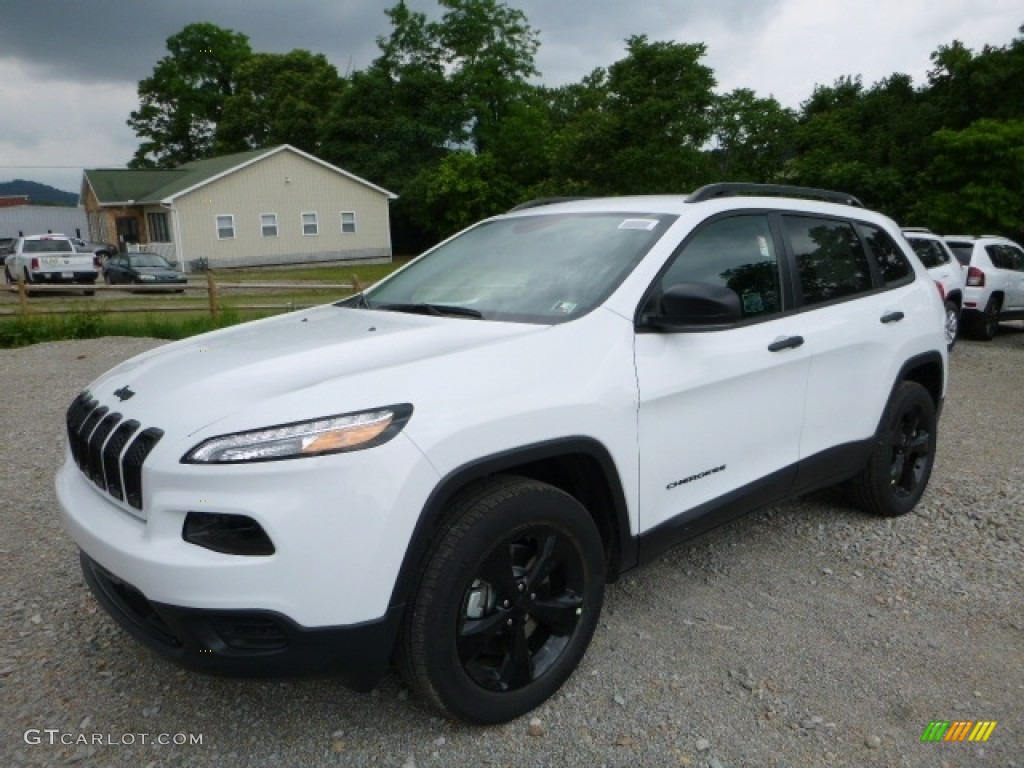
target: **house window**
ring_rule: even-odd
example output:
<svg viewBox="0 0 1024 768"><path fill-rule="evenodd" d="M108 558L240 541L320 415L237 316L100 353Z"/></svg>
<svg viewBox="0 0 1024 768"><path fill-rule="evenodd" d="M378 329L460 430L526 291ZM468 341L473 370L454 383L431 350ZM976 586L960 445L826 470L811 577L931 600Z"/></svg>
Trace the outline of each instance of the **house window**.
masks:
<svg viewBox="0 0 1024 768"><path fill-rule="evenodd" d="M146 214L150 242L171 242L171 238L167 221L167 214L158 212L151 212Z"/></svg>
<svg viewBox="0 0 1024 768"><path fill-rule="evenodd" d="M356 233L356 220L354 212L347 212L343 211L341 214L341 233Z"/></svg>
<svg viewBox="0 0 1024 768"><path fill-rule="evenodd" d="M302 230L304 235L318 235L319 231L317 212L307 212L301 214L302 224Z"/></svg>
<svg viewBox="0 0 1024 768"><path fill-rule="evenodd" d="M278 237L277 213L260 214L261 232L263 237Z"/></svg>
<svg viewBox="0 0 1024 768"><path fill-rule="evenodd" d="M235 235L234 219L234 215L216 215L216 222L218 239L234 239Z"/></svg>

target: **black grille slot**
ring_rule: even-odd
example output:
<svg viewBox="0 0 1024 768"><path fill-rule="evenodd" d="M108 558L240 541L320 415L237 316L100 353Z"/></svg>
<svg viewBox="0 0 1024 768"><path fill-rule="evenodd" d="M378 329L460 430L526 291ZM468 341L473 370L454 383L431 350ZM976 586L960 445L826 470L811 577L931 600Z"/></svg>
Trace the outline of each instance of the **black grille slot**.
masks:
<svg viewBox="0 0 1024 768"><path fill-rule="evenodd" d="M140 427L139 421L129 420L119 425L105 445L102 452L102 462L107 485L107 491L118 500L124 501L124 490L120 468L120 456L132 436Z"/></svg>
<svg viewBox="0 0 1024 768"><path fill-rule="evenodd" d="M163 435L163 431L155 428L147 428L137 435L126 451L122 460L122 476L124 487L125 497L128 504L137 509L142 509L142 466L146 458Z"/></svg>
<svg viewBox="0 0 1024 768"><path fill-rule="evenodd" d="M91 398L88 392L83 392L73 402L67 413L66 417L70 449L75 462L80 468L84 466L85 460L83 453L85 445L85 440L82 436L82 429L88 417L98 404L96 400Z"/></svg>
<svg viewBox="0 0 1024 768"><path fill-rule="evenodd" d="M86 418L79 429L77 436L79 447L77 462L82 471L91 476L89 465L89 438L99 422L107 413L109 409L105 405L92 410Z"/></svg>
<svg viewBox="0 0 1024 768"><path fill-rule="evenodd" d="M114 428L120 421L122 417L120 413L110 413L102 419L88 440L88 456L87 463L89 468L88 473L93 482L102 489L107 490L107 482L104 476L104 467L102 457L102 450L105 442Z"/></svg>
<svg viewBox="0 0 1024 768"><path fill-rule="evenodd" d="M98 403L87 390L75 397L65 416L71 456L77 465L90 480L119 501L125 501L136 509L142 510L142 467L145 460L163 435L163 431L156 428L148 428L140 431L141 425L135 420L122 421L122 414L109 412L109 408Z"/></svg>

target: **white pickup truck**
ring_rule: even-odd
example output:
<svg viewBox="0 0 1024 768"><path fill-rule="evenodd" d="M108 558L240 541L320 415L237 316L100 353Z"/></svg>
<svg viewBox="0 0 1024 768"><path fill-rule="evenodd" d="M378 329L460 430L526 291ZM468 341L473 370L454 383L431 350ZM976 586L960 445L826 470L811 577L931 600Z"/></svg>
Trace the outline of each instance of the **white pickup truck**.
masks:
<svg viewBox="0 0 1024 768"><path fill-rule="evenodd" d="M85 290L86 295L93 295L93 288L99 274L96 255L89 253L80 253L75 248L72 239L62 235L48 234L22 237L17 239L12 253L8 255L4 265L5 276L8 284L14 284L22 280L29 286L41 283L68 283L88 286Z"/></svg>

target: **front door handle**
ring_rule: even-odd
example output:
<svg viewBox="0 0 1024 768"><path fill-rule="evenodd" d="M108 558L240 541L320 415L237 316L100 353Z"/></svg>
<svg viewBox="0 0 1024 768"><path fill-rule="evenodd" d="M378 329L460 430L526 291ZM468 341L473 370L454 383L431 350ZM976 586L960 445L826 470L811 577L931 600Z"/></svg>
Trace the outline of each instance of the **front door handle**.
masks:
<svg viewBox="0 0 1024 768"><path fill-rule="evenodd" d="M894 311L885 313L879 320L884 324L901 321L905 317L904 313L900 311Z"/></svg>
<svg viewBox="0 0 1024 768"><path fill-rule="evenodd" d="M782 337L769 344L768 350L774 352L792 348L796 348L800 346L805 342L802 336L791 336L789 337Z"/></svg>

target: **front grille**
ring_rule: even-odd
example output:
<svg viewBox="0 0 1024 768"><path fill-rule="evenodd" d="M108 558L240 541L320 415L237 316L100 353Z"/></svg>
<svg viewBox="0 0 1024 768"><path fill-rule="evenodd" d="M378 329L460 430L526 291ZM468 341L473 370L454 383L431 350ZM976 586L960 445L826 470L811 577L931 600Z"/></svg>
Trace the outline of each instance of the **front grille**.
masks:
<svg viewBox="0 0 1024 768"><path fill-rule="evenodd" d="M100 488L118 500L126 502L135 509L142 510L142 468L146 458L163 435L163 431L155 428L141 429L139 422L132 420L122 421L123 415L102 405L86 391L81 393L72 403L66 414L67 433L72 457L84 475Z"/></svg>

